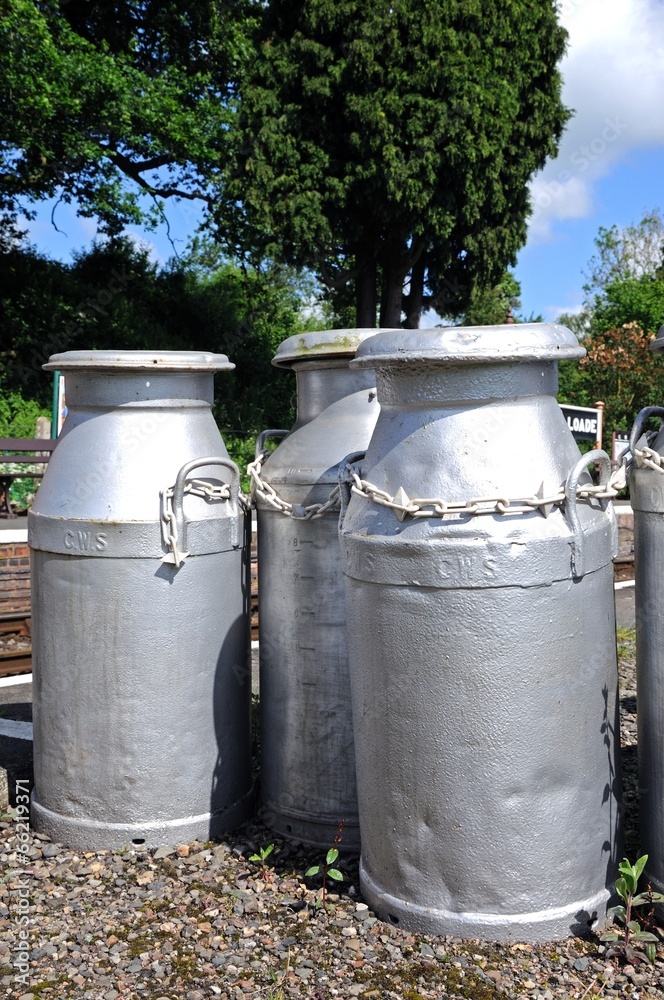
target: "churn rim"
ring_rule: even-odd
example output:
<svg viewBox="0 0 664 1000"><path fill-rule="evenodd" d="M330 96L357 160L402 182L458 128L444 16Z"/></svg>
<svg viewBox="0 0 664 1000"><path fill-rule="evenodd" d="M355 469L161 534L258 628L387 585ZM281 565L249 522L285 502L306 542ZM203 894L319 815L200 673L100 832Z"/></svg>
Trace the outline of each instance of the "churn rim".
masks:
<svg viewBox="0 0 664 1000"><path fill-rule="evenodd" d="M375 336L364 341L358 349L356 357L351 363L351 367L373 367L403 363L434 362L457 364L473 364L521 361L555 361L581 358L587 353L571 330L558 324L531 323L527 324L504 324L493 326L455 327L377 332Z"/></svg>
<svg viewBox="0 0 664 1000"><path fill-rule="evenodd" d="M358 348L364 341L380 332L398 332L388 330L380 331L376 328L350 328L308 332L289 337L280 344L272 361L274 367L289 368L300 362L328 357L333 358L354 357Z"/></svg>
<svg viewBox="0 0 664 1000"><path fill-rule="evenodd" d="M664 324L659 329L656 337L650 342L649 349L654 353L658 353L664 351Z"/></svg>
<svg viewBox="0 0 664 1000"><path fill-rule="evenodd" d="M47 363L42 366L44 370L56 371L81 370L120 372L126 371L205 372L234 370L235 366L226 355L200 351L97 350L77 350L52 355Z"/></svg>

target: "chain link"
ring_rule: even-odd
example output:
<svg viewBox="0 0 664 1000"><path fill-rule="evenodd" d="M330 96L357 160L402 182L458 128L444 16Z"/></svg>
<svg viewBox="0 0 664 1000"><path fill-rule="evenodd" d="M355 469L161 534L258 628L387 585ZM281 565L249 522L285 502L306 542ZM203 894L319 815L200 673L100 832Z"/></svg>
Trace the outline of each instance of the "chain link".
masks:
<svg viewBox="0 0 664 1000"><path fill-rule="evenodd" d="M635 447L632 453L638 467L641 467L664 473L663 458L658 452L653 450L650 446L659 432L649 431L645 435L647 444L641 449Z"/></svg>
<svg viewBox="0 0 664 1000"><path fill-rule="evenodd" d="M340 490L338 484L330 493L326 502L307 505L299 505L290 503L280 498L271 485L263 480L261 476L263 462L270 452L262 452L247 468L247 472L251 480L251 502L254 507L258 498L286 516L295 520L312 520L320 518L331 512L338 512L340 508Z"/></svg>
<svg viewBox="0 0 664 1000"><path fill-rule="evenodd" d="M352 493L395 511L402 521L407 515L415 518L430 517L443 517L449 515L522 514L540 510L546 517L553 506L562 506L565 501L565 492L562 485L555 493L516 498L498 497L479 497L464 501L454 502L436 498L410 498L402 487L394 496L360 477L350 465L347 471ZM258 498L286 516L298 520L312 520L340 510L340 490L338 486L333 489L326 502L307 505L296 505L282 499L268 482L261 477L263 462L270 452L263 452L256 460L248 465L247 472L251 480L251 502L254 507ZM619 466L612 474L607 484L577 486L578 500L613 500L626 485L626 467L628 456L624 452ZM646 448L635 452L636 457L647 466L664 472L661 455Z"/></svg>
<svg viewBox="0 0 664 1000"><path fill-rule="evenodd" d="M160 492L161 520L162 541L165 547L172 553L174 563L177 569L183 564L184 558L178 547L178 532L177 523L172 504L174 493L174 488L170 487ZM203 480L193 479L187 482L183 491L184 495L198 496L211 502L216 501L228 500L231 494L229 484L213 485Z"/></svg>
<svg viewBox="0 0 664 1000"><path fill-rule="evenodd" d="M522 514L538 510L547 516L553 506L561 506L565 501L565 492L562 485L555 493L516 498L498 497L480 497L458 502L451 502L436 498L409 498L403 487L393 496L361 477L349 465L348 473L352 493L393 510L402 521L408 516L415 518L430 517L443 517L449 515ZM578 485L577 498L581 500L594 500L613 499L624 484L624 470L622 464L612 475L607 484L593 485Z"/></svg>

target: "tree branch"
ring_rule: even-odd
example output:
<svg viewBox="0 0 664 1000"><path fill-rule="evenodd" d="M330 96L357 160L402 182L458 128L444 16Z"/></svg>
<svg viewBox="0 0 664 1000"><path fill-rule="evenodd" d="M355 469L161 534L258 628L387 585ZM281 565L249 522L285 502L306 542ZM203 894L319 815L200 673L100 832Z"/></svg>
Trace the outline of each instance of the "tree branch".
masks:
<svg viewBox="0 0 664 1000"><path fill-rule="evenodd" d="M338 290L342 288L350 281L355 279L360 271L359 265L355 265L354 267L341 272L341 274L335 277L331 274L323 256L319 254L317 257L317 262L320 268L323 280L328 287Z"/></svg>
<svg viewBox="0 0 664 1000"><path fill-rule="evenodd" d="M200 190L188 191L172 186L161 187L150 184L142 175L143 171L153 169L176 162L175 158L169 154L162 154L147 160L135 162L111 146L98 143L98 147L113 160L120 170L133 180L144 190L154 197L161 197L166 198L174 196L190 200L202 200L211 208L214 204L213 197Z"/></svg>

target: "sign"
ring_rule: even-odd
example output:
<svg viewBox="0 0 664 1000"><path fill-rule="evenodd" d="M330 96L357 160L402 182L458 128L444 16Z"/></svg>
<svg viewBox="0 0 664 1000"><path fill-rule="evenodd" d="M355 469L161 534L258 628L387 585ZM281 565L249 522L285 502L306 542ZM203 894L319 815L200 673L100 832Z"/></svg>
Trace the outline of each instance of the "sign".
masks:
<svg viewBox="0 0 664 1000"><path fill-rule="evenodd" d="M595 442L600 440L601 428L601 413L600 409L561 405L562 412L575 439Z"/></svg>
<svg viewBox="0 0 664 1000"><path fill-rule="evenodd" d="M612 439L612 462L616 467L620 462L623 453L629 448L629 434L626 432L613 432Z"/></svg>
<svg viewBox="0 0 664 1000"><path fill-rule="evenodd" d="M55 438L59 436L67 413L67 409L65 399L65 377L58 371L54 371L53 376L52 415L51 426L51 437Z"/></svg>

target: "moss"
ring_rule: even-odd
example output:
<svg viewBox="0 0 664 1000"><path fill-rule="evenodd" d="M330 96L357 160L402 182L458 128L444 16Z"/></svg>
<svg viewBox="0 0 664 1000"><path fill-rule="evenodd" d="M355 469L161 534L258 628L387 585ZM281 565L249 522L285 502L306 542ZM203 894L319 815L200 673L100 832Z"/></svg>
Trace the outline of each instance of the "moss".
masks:
<svg viewBox="0 0 664 1000"><path fill-rule="evenodd" d="M148 952L155 947L156 942L152 940L147 936L141 936L129 942L129 946L127 954L130 958L135 958L144 952Z"/></svg>
<svg viewBox="0 0 664 1000"><path fill-rule="evenodd" d="M168 960L172 970L172 975L185 982L195 977L198 973L198 967L195 959L191 952L181 956L177 956L173 954L169 956Z"/></svg>
<svg viewBox="0 0 664 1000"><path fill-rule="evenodd" d="M424 982L429 990L434 987L441 988L441 996L451 992L468 1000L495 1000L503 994L496 987L485 982L473 971L443 968L436 962L413 962L400 968L367 972L358 969L355 974L355 981L360 984L365 984L367 989L376 988L399 994L406 1000L420 1000L421 996L417 988Z"/></svg>

